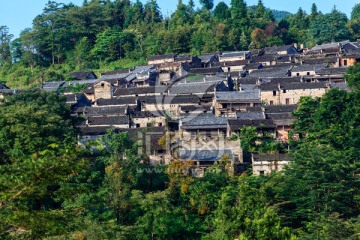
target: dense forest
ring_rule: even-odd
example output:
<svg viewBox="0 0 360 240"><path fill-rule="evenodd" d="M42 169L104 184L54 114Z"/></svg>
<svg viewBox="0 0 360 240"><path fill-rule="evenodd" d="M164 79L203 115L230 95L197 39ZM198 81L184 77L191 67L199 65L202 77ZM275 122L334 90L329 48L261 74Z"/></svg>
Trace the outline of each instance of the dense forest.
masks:
<svg viewBox="0 0 360 240"><path fill-rule="evenodd" d="M290 142L289 152L294 159L284 171L263 176L253 176L250 171L234 177L229 169L226 155L206 172L204 178L195 178L191 173L193 161L173 161L168 165L151 165L147 158L138 154L138 146L130 140L127 132L119 133L110 132L101 140L90 143L100 151L95 155L79 147L76 142L77 129L73 126L80 120L72 116L63 96L39 90L27 90L5 98L0 103L0 239L215 239L360 239L360 217L359 163L360 149L360 64L349 68L347 79L352 91L332 89L321 98L303 97L294 114L296 118L292 132L299 135L301 139ZM240 138L244 149L256 145L257 138Z"/></svg>
<svg viewBox="0 0 360 240"><path fill-rule="evenodd" d="M298 43L308 47L327 42L346 40L355 40L360 38L360 3L354 6L350 19L334 7L330 13L322 13L314 3L309 14L300 8L296 14L267 9L260 0L256 6L248 6L244 0L232 0L229 6L222 1L215 6L212 0L200 0L200 8L195 9L195 4L193 0L186 4L179 0L175 11L169 16L163 16L155 0L150 0L144 4L140 1L132 2L128 0L86 0L81 7L73 4L64 4L49 0L42 13L33 20L32 27L23 30L18 38L14 39L10 29L5 26L0 26L0 80L12 87L26 88L39 85L43 81L68 80L68 72L83 70L114 70L145 63L148 56L167 53L184 53L198 55L202 53L233 50L242 50L287 44Z"/></svg>

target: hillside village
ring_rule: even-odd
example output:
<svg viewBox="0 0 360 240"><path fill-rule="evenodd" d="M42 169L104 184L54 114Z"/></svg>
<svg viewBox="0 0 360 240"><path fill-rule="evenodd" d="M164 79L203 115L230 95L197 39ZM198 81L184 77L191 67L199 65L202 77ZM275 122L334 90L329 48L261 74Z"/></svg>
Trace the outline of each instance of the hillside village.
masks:
<svg viewBox="0 0 360 240"><path fill-rule="evenodd" d="M72 72L73 81L44 82L42 88L46 91L57 91L65 96L73 114L81 117L85 120L78 126L82 134L79 138L79 143L84 144L90 140L101 138L110 129L116 132L128 132L130 137L139 142L142 147L141 152L146 154L154 164L169 164L173 159L192 160L197 164L198 175L202 176L207 167L226 156L235 172L240 173L250 165L255 176L281 170L291 159L285 152L251 153L245 155L238 140L240 128L251 126L256 128L259 136L270 137L286 147L294 118L292 114L302 96L320 97L330 89L335 88L348 90L344 75L348 67L360 61L360 42L346 41L320 45L307 49L297 44L245 51L213 53L196 56L172 54L153 56L148 58L148 65L127 69L105 72L98 76L91 72ZM17 89L10 89L3 84L0 88L0 95L16 94ZM160 144L162 138L166 138L165 144ZM74 92L80 87L80 92Z"/></svg>

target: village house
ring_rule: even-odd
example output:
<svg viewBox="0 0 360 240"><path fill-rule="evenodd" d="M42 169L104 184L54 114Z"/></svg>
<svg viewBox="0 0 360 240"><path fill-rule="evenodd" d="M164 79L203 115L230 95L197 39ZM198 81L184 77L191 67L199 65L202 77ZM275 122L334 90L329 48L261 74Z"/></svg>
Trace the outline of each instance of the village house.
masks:
<svg viewBox="0 0 360 240"><path fill-rule="evenodd" d="M276 140L282 142L287 142L289 139L289 132L292 130L291 125L294 123L295 117L290 114L297 109L297 105L273 105L271 106L265 106L264 108L266 119L269 119L273 121L276 126Z"/></svg>
<svg viewBox="0 0 360 240"><path fill-rule="evenodd" d="M129 116L96 116L92 117L88 117L85 124L90 127L102 127L106 126L118 128L130 128L130 125Z"/></svg>
<svg viewBox="0 0 360 240"><path fill-rule="evenodd" d="M245 119L228 119L227 124L226 137L231 138L234 134L237 135L239 134L241 128L247 127L251 126L256 128L259 136L271 136L275 138L276 136L276 126L274 122L272 120L268 119L251 119L253 120Z"/></svg>
<svg viewBox="0 0 360 240"><path fill-rule="evenodd" d="M101 81L101 82L95 84L93 88L94 88L94 99L95 101L99 99L110 99L113 97L113 93L115 88L114 87L111 83L105 81Z"/></svg>
<svg viewBox="0 0 360 240"><path fill-rule="evenodd" d="M316 70L318 70L322 69L327 68L327 65L323 64L317 64L315 65L300 65L294 66L291 70L291 75L292 77L297 76L304 76L315 75Z"/></svg>
<svg viewBox="0 0 360 240"><path fill-rule="evenodd" d="M214 53L210 53L208 54L204 54L197 57L200 59L201 67L204 68L212 67L214 64L215 63L219 61L218 56L218 55Z"/></svg>
<svg viewBox="0 0 360 240"><path fill-rule="evenodd" d="M181 106L196 105L200 105L200 97L193 95L165 95L161 96L141 96L138 98L141 105L141 110L143 111L156 112L160 112L161 114L170 118L177 118L179 114L179 110Z"/></svg>
<svg viewBox="0 0 360 240"><path fill-rule="evenodd" d="M131 111L130 117L132 121L132 127L136 128L147 127L159 127L166 126L166 120L165 116L160 115L158 112L140 111L133 111L132 113Z"/></svg>
<svg viewBox="0 0 360 240"><path fill-rule="evenodd" d="M156 65L170 62L174 62L177 55L178 54L166 54L162 55L158 55L152 56L148 58L148 65Z"/></svg>
<svg viewBox="0 0 360 240"><path fill-rule="evenodd" d="M222 68L223 72L235 72L242 71L245 65L247 65L249 62L249 60L239 60L235 61L231 61L225 62L220 63Z"/></svg>
<svg viewBox="0 0 360 240"><path fill-rule="evenodd" d="M305 83L302 82L298 83L288 83L281 85L280 83L276 84L264 84L260 85L261 93L261 101L269 105L288 105L297 104L302 96L308 96L315 97L319 97L323 96L328 89L327 84L322 82L317 82Z"/></svg>
<svg viewBox="0 0 360 240"><path fill-rule="evenodd" d="M73 72L69 74L74 80L84 80L97 79L97 77L93 71L89 71L85 72Z"/></svg>
<svg viewBox="0 0 360 240"><path fill-rule="evenodd" d="M276 172L280 171L287 165L291 162L291 157L287 154L268 154L252 153L252 169L253 175L257 176L260 175L266 175L271 173L272 172Z"/></svg>
<svg viewBox="0 0 360 240"><path fill-rule="evenodd" d="M93 107L104 107L121 106L125 107L128 106L133 109L136 109L140 107L138 99L133 97L120 97L122 98L103 99L97 99L94 103Z"/></svg>
<svg viewBox="0 0 360 240"><path fill-rule="evenodd" d="M251 53L248 51L237 51L233 52L224 52L219 55L219 62L229 62L242 60L249 59L251 57Z"/></svg>
<svg viewBox="0 0 360 240"><path fill-rule="evenodd" d="M282 55L295 54L299 54L297 50L294 46L295 45L283 45L285 46L273 47L266 47L264 50L265 54L275 54Z"/></svg>
<svg viewBox="0 0 360 240"><path fill-rule="evenodd" d="M82 114L87 117L102 116L124 116L129 114L129 108L126 104L125 106L111 106L91 107L84 107L82 110Z"/></svg>
<svg viewBox="0 0 360 240"><path fill-rule="evenodd" d="M219 117L219 116L224 117L224 116L229 117L235 117L237 111L245 111L247 107L253 107L261 105L260 96L260 92L257 86L252 86L249 90L243 89L240 91L220 92L216 92L215 95L213 104L216 116Z"/></svg>
<svg viewBox="0 0 360 240"><path fill-rule="evenodd" d="M167 93L166 91L166 87L160 86L148 86L144 87L132 87L124 88L120 87L116 88L115 89L113 96L116 98L127 97L133 97L135 98L139 96L149 96L162 95Z"/></svg>

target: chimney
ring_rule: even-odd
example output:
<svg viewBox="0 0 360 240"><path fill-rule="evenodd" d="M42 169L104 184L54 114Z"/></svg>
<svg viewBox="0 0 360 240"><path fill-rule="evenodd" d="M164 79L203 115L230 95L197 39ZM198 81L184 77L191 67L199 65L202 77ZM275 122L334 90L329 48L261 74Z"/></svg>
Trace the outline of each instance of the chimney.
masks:
<svg viewBox="0 0 360 240"><path fill-rule="evenodd" d="M293 43L294 48L298 49L296 48L298 48L298 44L297 43Z"/></svg>
<svg viewBox="0 0 360 240"><path fill-rule="evenodd" d="M300 49L304 49L304 44L300 44Z"/></svg>
<svg viewBox="0 0 360 240"><path fill-rule="evenodd" d="M278 90L280 91L281 90L281 86L279 81L278 86Z"/></svg>

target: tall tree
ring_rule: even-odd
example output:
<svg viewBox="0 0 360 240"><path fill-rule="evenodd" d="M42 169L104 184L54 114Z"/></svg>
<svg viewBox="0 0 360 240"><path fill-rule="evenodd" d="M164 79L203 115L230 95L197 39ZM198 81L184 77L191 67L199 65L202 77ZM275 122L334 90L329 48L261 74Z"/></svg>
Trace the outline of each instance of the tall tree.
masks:
<svg viewBox="0 0 360 240"><path fill-rule="evenodd" d="M9 28L6 26L0 26L0 66L1 66L5 64L11 64L12 60L11 53L11 40L13 37L13 35L9 33Z"/></svg>
<svg viewBox="0 0 360 240"><path fill-rule="evenodd" d="M213 12L214 17L218 19L219 21L223 21L228 19L230 18L230 14L229 7L222 1L216 5L216 6Z"/></svg>
<svg viewBox="0 0 360 240"><path fill-rule="evenodd" d="M203 7L203 9L208 10L210 11L213 7L214 5L213 0L199 0L200 3Z"/></svg>

